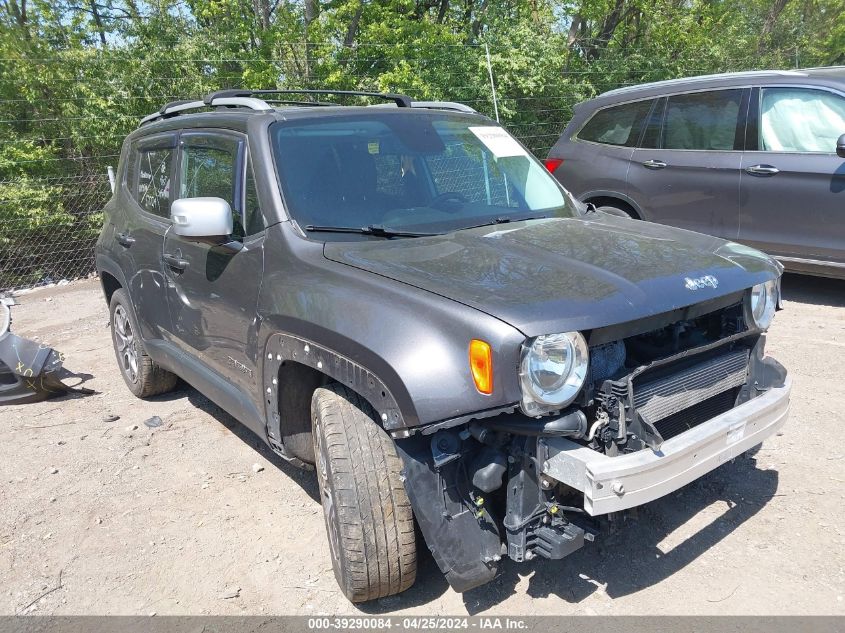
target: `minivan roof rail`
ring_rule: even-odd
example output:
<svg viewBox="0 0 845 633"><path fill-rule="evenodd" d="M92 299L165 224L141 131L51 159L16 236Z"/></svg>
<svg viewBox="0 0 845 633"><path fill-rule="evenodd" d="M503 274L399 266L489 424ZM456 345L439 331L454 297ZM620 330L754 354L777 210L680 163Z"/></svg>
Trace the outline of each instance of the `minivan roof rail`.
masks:
<svg viewBox="0 0 845 633"><path fill-rule="evenodd" d="M626 86L608 91L600 94L599 97L621 94L655 87L666 86L683 85L700 81L716 80L736 77L740 78L745 77L752 78L756 77L777 76L806 76L806 74L800 70L762 70L760 71L746 71L712 74L672 79L638 84L630 86Z"/></svg>
<svg viewBox="0 0 845 633"><path fill-rule="evenodd" d="M235 89L215 91L205 98L206 102L221 98L242 98L254 95L263 95L280 94L284 95L301 94L321 94L355 96L377 98L393 102L399 107L412 107L412 99L404 94L348 90L314 89L261 89L257 90Z"/></svg>

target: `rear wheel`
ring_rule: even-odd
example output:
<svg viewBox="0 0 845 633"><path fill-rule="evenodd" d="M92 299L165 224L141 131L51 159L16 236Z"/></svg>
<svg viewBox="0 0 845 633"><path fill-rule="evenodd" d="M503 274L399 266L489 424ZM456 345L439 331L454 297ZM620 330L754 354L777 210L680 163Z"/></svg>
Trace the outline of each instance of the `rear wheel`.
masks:
<svg viewBox="0 0 845 633"><path fill-rule="evenodd" d="M126 384L133 394L141 398L168 392L174 388L178 379L176 375L160 367L148 355L140 338L127 293L124 289L118 289L112 295L110 302L110 320L113 344L119 368Z"/></svg>
<svg viewBox="0 0 845 633"><path fill-rule="evenodd" d="M353 602L362 602L399 593L409 588L414 583L416 574L416 557L415 534L412 510L400 475L402 465L392 440L376 421L375 410L357 394L337 383L315 390L312 400L313 432L317 471L335 576L344 594Z"/></svg>

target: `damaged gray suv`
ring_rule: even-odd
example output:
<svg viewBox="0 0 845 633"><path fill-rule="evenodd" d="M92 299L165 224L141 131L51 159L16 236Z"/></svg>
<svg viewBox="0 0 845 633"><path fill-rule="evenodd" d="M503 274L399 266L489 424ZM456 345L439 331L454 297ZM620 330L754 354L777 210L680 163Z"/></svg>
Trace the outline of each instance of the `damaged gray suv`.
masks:
<svg viewBox="0 0 845 633"><path fill-rule="evenodd" d="M265 440L275 453L298 466L316 470L336 579L350 601L364 601L402 592L416 579L418 530L454 590L465 591L492 580L503 557L561 559L597 537L607 517L665 496L763 441L786 423L791 385L782 366L764 354L765 334L779 305L780 264L756 250L717 238L593 211L573 199L525 148L496 123L458 103L413 102L402 94L346 93L344 99L384 101L377 105L342 106L312 99L314 91L226 91L194 101L170 103L144 120L123 145L115 186L96 251L118 365L128 388L139 397L164 393L183 378Z"/></svg>

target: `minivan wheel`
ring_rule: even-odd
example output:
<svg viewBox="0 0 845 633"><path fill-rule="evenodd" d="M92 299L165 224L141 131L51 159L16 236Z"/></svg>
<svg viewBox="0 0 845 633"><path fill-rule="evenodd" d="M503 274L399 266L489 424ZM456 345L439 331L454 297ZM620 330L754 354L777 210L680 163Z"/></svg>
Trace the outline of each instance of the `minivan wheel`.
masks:
<svg viewBox="0 0 845 633"><path fill-rule="evenodd" d="M124 381L133 394L142 398L171 391L175 386L178 379L176 375L158 366L147 354L138 333L139 332L126 291L118 288L113 294L110 301L110 321L114 351Z"/></svg>
<svg viewBox="0 0 845 633"><path fill-rule="evenodd" d="M608 205L602 205L604 206L597 207L596 211L627 218L632 219L639 219L629 210L614 206Z"/></svg>
<svg viewBox="0 0 845 633"><path fill-rule="evenodd" d="M415 533L412 510L400 475L402 464L392 440L376 421L376 414L372 407L357 394L338 383L316 389L313 395L311 408L317 473L335 576L344 594L353 602L362 602L400 593L414 584L416 573L416 556Z"/></svg>

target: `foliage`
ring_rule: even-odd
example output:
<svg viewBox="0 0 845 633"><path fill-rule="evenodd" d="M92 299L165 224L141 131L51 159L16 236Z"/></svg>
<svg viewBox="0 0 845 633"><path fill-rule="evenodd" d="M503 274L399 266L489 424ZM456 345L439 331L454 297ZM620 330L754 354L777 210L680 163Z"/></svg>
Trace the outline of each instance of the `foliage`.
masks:
<svg viewBox="0 0 845 633"><path fill-rule="evenodd" d="M138 119L170 100L193 97L224 87L313 87L374 89L406 92L415 98L459 100L489 115L495 113L486 58L488 49L495 80L500 118L541 157L567 122L574 103L619 85L703 73L766 67L782 68L845 63L845 4L838 0L478 0L25 0L0 0L0 163L2 240L8 247L12 225L43 233L68 225L90 232L89 216L96 208L79 208L80 201L59 177L103 184L105 166L116 164L122 138L137 125ZM99 191L88 200L102 200L108 191ZM5 250L1 268L12 267Z"/></svg>

